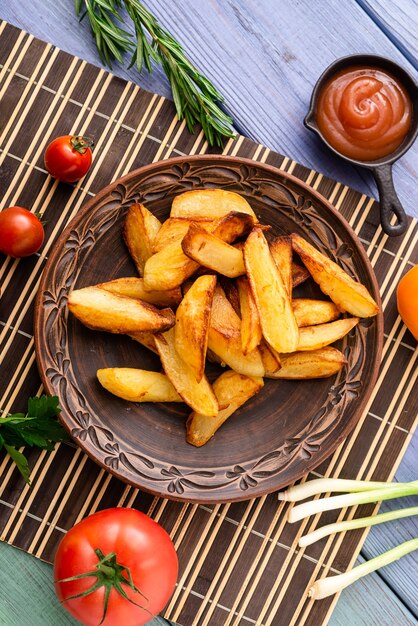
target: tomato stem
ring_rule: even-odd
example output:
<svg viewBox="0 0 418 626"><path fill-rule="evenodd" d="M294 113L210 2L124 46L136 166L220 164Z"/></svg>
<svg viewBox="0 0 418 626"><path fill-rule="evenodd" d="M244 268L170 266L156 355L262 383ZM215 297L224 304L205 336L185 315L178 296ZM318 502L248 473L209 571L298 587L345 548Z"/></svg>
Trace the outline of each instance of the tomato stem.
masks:
<svg viewBox="0 0 418 626"><path fill-rule="evenodd" d="M99 625L104 622L107 612L110 593L113 587L123 598L147 612L151 617L155 617L147 608L137 603L128 596L122 585L127 585L133 590L144 598L148 602L146 597L134 584L130 570L128 567L117 563L117 557L116 553L112 552L105 556L101 550L97 548L95 553L99 560L95 567L95 570L55 581L58 583L68 582L87 577L97 577L96 582L88 589L81 593L64 598L62 602L86 596L103 587L105 588L103 615Z"/></svg>
<svg viewBox="0 0 418 626"><path fill-rule="evenodd" d="M92 138L81 136L74 136L70 138L70 142L73 149L81 154L85 154L88 149L92 147L94 143Z"/></svg>

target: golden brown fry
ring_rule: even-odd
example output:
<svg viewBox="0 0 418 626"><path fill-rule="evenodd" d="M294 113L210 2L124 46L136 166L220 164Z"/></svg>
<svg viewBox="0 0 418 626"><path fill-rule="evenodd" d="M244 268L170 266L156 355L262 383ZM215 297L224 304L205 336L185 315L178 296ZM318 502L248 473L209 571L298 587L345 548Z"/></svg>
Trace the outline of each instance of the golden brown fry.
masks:
<svg viewBox="0 0 418 626"><path fill-rule="evenodd" d="M260 352L256 349L246 354L243 353L241 343L241 322L221 288L218 285L215 290L212 306L211 320L208 341L208 348L221 363L229 365L233 370L244 375L253 376L264 376L264 368Z"/></svg>
<svg viewBox="0 0 418 626"><path fill-rule="evenodd" d="M192 412L187 421L187 442L198 447L207 443L224 422L241 406L261 389L264 383L262 378L244 376L232 371L226 371L213 383L213 389L217 398L220 408L218 415L214 418L210 418L196 412Z"/></svg>
<svg viewBox="0 0 418 626"><path fill-rule="evenodd" d="M141 332L131 333L129 336L134 340L158 355L158 351L156 347L155 340L155 334L151 332L147 331L143 331Z"/></svg>
<svg viewBox="0 0 418 626"><path fill-rule="evenodd" d="M183 399L192 409L209 417L214 417L219 411L218 403L212 388L205 375L197 382L193 371L189 365L180 357L175 348L174 337L174 329L170 329L169 331L163 334L157 334L155 337L156 344L165 373L179 394Z"/></svg>
<svg viewBox="0 0 418 626"><path fill-rule="evenodd" d="M263 234L259 229L255 228L248 237L244 247L244 259L247 273L259 313L261 326L266 341L278 352L293 352L297 348L299 333L289 297L278 269L270 252L268 244Z"/></svg>
<svg viewBox="0 0 418 626"><path fill-rule="evenodd" d="M146 260L153 254L153 242L161 226L161 222L149 211L141 204L133 204L128 210L124 223L123 232L124 239L139 274L142 277Z"/></svg>
<svg viewBox="0 0 418 626"><path fill-rule="evenodd" d="M290 236L282 235L284 236L277 236L269 245L271 253L280 273L288 294L290 298L292 294L292 248Z"/></svg>
<svg viewBox="0 0 418 626"><path fill-rule="evenodd" d="M231 304L234 310L240 319L241 315L239 297L238 288L235 281L221 276L219 278L219 282L224 292L226 297Z"/></svg>
<svg viewBox="0 0 418 626"><path fill-rule="evenodd" d="M246 354L256 348L260 343L262 336L259 314L247 277L239 277L237 281L240 305L241 317L241 342L243 353Z"/></svg>
<svg viewBox="0 0 418 626"><path fill-rule="evenodd" d="M241 237L246 236L250 233L255 223L252 216L244 213L236 212L230 212L216 220L210 228L210 232L220 239L227 243L232 243L237 239Z"/></svg>
<svg viewBox="0 0 418 626"><path fill-rule="evenodd" d="M97 370L97 377L102 386L114 395L129 401L136 402L181 402L183 401L169 380L164 374L152 371L130 368L106 368Z"/></svg>
<svg viewBox="0 0 418 626"><path fill-rule="evenodd" d="M339 266L333 261L321 253L303 238L296 234L292 234L292 244L293 248L297 253L322 291L329 296L342 311L346 311L355 316L364 317L370 317L376 315L380 309L364 285L354 280Z"/></svg>
<svg viewBox="0 0 418 626"><path fill-rule="evenodd" d="M293 261L292 264L292 287L293 289L307 280L310 276L309 271L303 266Z"/></svg>
<svg viewBox="0 0 418 626"><path fill-rule="evenodd" d="M140 331L148 331L157 332L167 330L175 324L175 317L172 309L158 309L152 305L141 301L111 293L99 287L94 286L71 291L68 300L68 305L70 310L83 324L92 329L118 333L131 334Z"/></svg>
<svg viewBox="0 0 418 626"><path fill-rule="evenodd" d="M170 217L203 217L211 219L216 219L225 215L231 212L237 212L246 213L250 215L257 221L255 214L248 202L240 195L236 193L220 189L202 189L185 192L174 198L172 205Z"/></svg>
<svg viewBox="0 0 418 626"><path fill-rule="evenodd" d="M340 339L350 332L355 327L360 319L356 317L346 318L327 323L300 328L299 341L297 348L297 351L316 350L332 343Z"/></svg>
<svg viewBox="0 0 418 626"><path fill-rule="evenodd" d="M144 285L147 290L162 290L173 289L179 286L199 268L199 264L184 254L181 245L181 241L175 241L150 257L147 261L144 268Z"/></svg>
<svg viewBox="0 0 418 626"><path fill-rule="evenodd" d="M281 367L281 363L279 354L269 347L264 338L260 341L259 350L261 354L263 364L265 371L265 376L269 377L269 375L277 372Z"/></svg>
<svg viewBox="0 0 418 626"><path fill-rule="evenodd" d="M330 322L340 317L340 311L336 305L331 301L303 298L294 298L292 301L292 306L298 327L310 326Z"/></svg>
<svg viewBox="0 0 418 626"><path fill-rule="evenodd" d="M245 273L245 269L242 252L212 234L207 232L196 224L191 224L189 228L188 232L182 241L182 248L184 253L198 263L206 267L231 278L241 275Z"/></svg>
<svg viewBox="0 0 418 626"><path fill-rule="evenodd" d="M181 241L186 234L191 223L196 223L206 230L210 230L214 224L213 220L202 218L189 218L180 217L176 218L169 218L163 223L155 239L153 247L153 252L155 253L161 250L168 245L176 241Z"/></svg>
<svg viewBox="0 0 418 626"><path fill-rule="evenodd" d="M205 275L196 279L185 295L176 312L176 323L174 329L176 350L179 355L190 366L198 383L202 379L204 372L209 330L210 316L213 296L217 280L216 276Z"/></svg>
<svg viewBox="0 0 418 626"><path fill-rule="evenodd" d="M142 300L151 304L164 307L175 307L181 302L182 296L181 289L178 287L170 290L158 291L150 291L145 289L143 278L128 277L116 279L96 286L116 294Z"/></svg>
<svg viewBox="0 0 418 626"><path fill-rule="evenodd" d="M333 347L328 346L316 350L297 352L281 355L281 361L282 367L275 372L266 372L266 377L276 379L300 379L323 378L331 376L335 374L345 365L346 361L344 355L340 351Z"/></svg>

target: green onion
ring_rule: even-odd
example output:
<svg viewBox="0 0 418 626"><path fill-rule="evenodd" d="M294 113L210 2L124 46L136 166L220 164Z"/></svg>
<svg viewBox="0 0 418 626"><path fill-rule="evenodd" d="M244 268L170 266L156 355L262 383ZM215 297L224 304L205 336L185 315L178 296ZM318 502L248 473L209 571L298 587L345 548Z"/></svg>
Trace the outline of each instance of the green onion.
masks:
<svg viewBox="0 0 418 626"><path fill-rule="evenodd" d="M321 539L334 533L347 531L360 528L363 528L402 518L418 515L418 506L387 512L377 515L338 522L324 526L300 538L299 543L299 547L305 547L312 544Z"/></svg>
<svg viewBox="0 0 418 626"><path fill-rule="evenodd" d="M418 494L418 481L407 483L392 484L380 488L362 492L352 493L315 500L298 505L292 508L289 513L288 520L291 524L309 516L326 511L343 508L350 506L374 502L382 501L395 498Z"/></svg>
<svg viewBox="0 0 418 626"><path fill-rule="evenodd" d="M352 570L339 575L318 580L309 588L308 595L315 600L322 599L339 592L362 577L374 571L399 559L403 556L418 548L418 537L403 543L396 547L352 569Z"/></svg>
<svg viewBox="0 0 418 626"><path fill-rule="evenodd" d="M334 492L355 492L366 491L375 488L388 488L388 482L376 482L355 480L323 478L319 478L303 483L291 487L285 491L278 493L278 499L282 501L296 502L321 493ZM394 487L398 483L393 483Z"/></svg>

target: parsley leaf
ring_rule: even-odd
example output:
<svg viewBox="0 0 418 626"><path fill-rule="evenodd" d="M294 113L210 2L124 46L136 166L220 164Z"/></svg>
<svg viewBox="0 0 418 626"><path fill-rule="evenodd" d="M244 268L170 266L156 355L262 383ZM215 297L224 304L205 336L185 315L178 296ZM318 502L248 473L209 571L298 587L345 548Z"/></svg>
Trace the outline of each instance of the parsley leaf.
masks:
<svg viewBox="0 0 418 626"><path fill-rule="evenodd" d="M60 411L57 396L44 396L30 398L28 402L28 410L26 414L16 413L0 419L0 450L4 447L13 459L26 482L30 484L29 477L29 466L26 458L17 448L27 445L49 450L53 450L55 443L69 438L66 431L56 418Z"/></svg>

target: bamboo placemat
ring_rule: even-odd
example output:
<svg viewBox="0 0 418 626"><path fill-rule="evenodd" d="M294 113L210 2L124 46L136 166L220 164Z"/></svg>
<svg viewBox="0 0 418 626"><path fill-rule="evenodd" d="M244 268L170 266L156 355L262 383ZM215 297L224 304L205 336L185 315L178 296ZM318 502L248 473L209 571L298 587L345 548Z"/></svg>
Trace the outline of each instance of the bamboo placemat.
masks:
<svg viewBox="0 0 418 626"><path fill-rule="evenodd" d="M87 199L110 182L141 165L178 155L209 152L202 133L192 136L176 118L172 103L72 56L3 22L0 27L0 142L1 184L0 209L17 203L42 213L46 222L46 240L39 254L24 260L0 259L1 300L0 305L0 407L3 413L25 409L27 398L42 391L35 361L32 323L34 299L45 262L58 235ZM301 532L337 518L333 513L294 525L285 524L286 505L279 505L276 494L239 503L208 506L172 502L142 493L110 476L71 443L57 446L53 452L27 451L31 468L32 487L25 486L8 455L0 459L0 517L1 539L49 562L63 533L84 516L111 506L133 506L149 514L170 532L179 555L180 569L178 584L164 616L188 626L283 626L304 625L319 626L327 622L337 598L314 603L306 598L306 590L312 579L352 567L367 533L358 530L301 550L296 547ZM325 195L348 220L364 244L379 281L385 312L385 339L380 376L367 407L354 432L314 474L380 480L392 478L415 429L418 398L416 344L397 314L394 294L398 280L418 259L418 227L413 218L404 237L388 239L379 226L375 201L240 136L226 144L223 153L251 158L294 174ZM45 173L42 157L45 147L53 137L71 132L95 137L94 162L90 173L75 186L56 183ZM354 512L342 511L338 518L346 518ZM364 514L374 507L364 507Z"/></svg>

